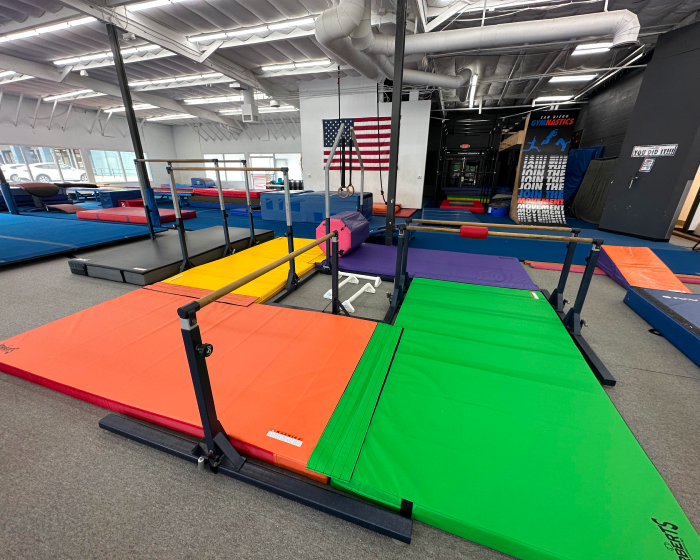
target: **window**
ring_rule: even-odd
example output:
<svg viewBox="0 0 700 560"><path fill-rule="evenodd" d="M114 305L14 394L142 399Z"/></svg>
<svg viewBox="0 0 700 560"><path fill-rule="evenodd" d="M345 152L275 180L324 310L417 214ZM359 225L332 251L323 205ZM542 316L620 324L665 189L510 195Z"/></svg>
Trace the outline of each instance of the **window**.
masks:
<svg viewBox="0 0 700 560"><path fill-rule="evenodd" d="M136 169L136 163L135 161L136 157L135 152L120 152L120 155L124 171L125 177L127 181L138 181L138 175Z"/></svg>
<svg viewBox="0 0 700 560"><path fill-rule="evenodd" d="M290 180L299 180L303 179L301 164L301 153L289 153L287 154L275 154L275 163L274 167L288 167L289 171L288 172ZM282 177L281 172L277 172L277 176Z"/></svg>
<svg viewBox="0 0 700 560"><path fill-rule="evenodd" d="M251 154L250 159L251 163L251 167L264 168L269 168L274 167L274 154ZM251 171L253 184L253 188L264 188L266 184L275 180L275 172Z"/></svg>
<svg viewBox="0 0 700 560"><path fill-rule="evenodd" d="M203 154L203 159L217 159L220 161L219 166L228 168L235 167L242 167L242 163L239 161L245 159L245 154ZM220 172L222 181L233 181L243 183L245 179L243 172L229 171ZM206 171L206 177L215 181L216 181L216 171ZM214 163L205 163L204 167L214 168ZM222 164L221 162L225 161L228 163Z"/></svg>
<svg viewBox="0 0 700 560"><path fill-rule="evenodd" d="M115 183L127 181L122 166L121 160L118 152L114 151L94 150L90 150L89 155L96 182L101 183Z"/></svg>

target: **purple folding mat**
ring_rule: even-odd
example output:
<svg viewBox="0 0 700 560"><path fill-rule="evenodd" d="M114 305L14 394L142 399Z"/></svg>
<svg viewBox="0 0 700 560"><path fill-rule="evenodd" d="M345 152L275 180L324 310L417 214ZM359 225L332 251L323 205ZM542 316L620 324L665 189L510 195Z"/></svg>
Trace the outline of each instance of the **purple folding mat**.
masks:
<svg viewBox="0 0 700 560"><path fill-rule="evenodd" d="M540 290L532 281L517 258L413 248L408 249L407 270L409 277L415 277L464 283L536 291ZM394 277L396 268L396 247L366 243L355 250L339 259L339 267L341 271Z"/></svg>

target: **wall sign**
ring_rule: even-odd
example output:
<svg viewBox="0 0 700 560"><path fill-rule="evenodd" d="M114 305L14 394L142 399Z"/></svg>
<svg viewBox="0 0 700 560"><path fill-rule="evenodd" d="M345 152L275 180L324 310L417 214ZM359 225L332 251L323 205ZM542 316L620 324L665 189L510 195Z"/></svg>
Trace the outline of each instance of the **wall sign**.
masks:
<svg viewBox="0 0 700 560"><path fill-rule="evenodd" d="M678 146L677 144L669 144L665 145L656 145L634 146L631 157L651 157L674 156Z"/></svg>
<svg viewBox="0 0 700 560"><path fill-rule="evenodd" d="M650 172L655 162L655 158L645 158L642 163L641 168L640 166L639 172Z"/></svg>
<svg viewBox="0 0 700 560"><path fill-rule="evenodd" d="M522 224L565 225L563 190L568 151L574 130L578 109L563 111L553 111L532 113L528 122L521 154L517 188L517 200L514 196L517 213L517 221Z"/></svg>

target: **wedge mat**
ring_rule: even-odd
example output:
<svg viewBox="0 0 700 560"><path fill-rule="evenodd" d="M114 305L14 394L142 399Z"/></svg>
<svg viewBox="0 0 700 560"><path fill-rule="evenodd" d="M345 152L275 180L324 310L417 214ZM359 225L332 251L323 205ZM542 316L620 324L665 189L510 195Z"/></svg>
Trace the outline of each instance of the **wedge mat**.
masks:
<svg viewBox="0 0 700 560"><path fill-rule="evenodd" d="M700 558L700 540L676 500L604 392L547 301L537 292L414 279L395 325L404 329L378 400L353 406L356 411L375 409L348 482L333 462L321 463L315 451L310 462L336 486L394 509L410 503L413 518L525 560L546 559L588 560L597 559L635 560ZM339 447L346 446L346 438L335 437ZM324 433L319 443L329 442L333 437ZM367 399L375 399L375 391L366 391ZM328 427L340 424L333 417Z"/></svg>

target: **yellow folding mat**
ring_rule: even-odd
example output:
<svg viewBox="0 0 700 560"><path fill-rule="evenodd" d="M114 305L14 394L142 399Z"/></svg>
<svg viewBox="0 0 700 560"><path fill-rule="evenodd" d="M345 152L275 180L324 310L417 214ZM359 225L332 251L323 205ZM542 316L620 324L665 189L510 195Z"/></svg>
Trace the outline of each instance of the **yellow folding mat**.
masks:
<svg viewBox="0 0 700 560"><path fill-rule="evenodd" d="M165 280L164 283L173 284L209 290L216 290L288 254L287 238L280 237L226 257L188 270ZM278 293L285 287L290 266L286 263L232 292L238 294L256 297L256 303L264 303ZM317 246L294 259L296 273L300 277L313 270L315 263L324 260L324 254ZM294 249L299 249L315 240L309 239L294 239Z"/></svg>

